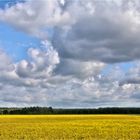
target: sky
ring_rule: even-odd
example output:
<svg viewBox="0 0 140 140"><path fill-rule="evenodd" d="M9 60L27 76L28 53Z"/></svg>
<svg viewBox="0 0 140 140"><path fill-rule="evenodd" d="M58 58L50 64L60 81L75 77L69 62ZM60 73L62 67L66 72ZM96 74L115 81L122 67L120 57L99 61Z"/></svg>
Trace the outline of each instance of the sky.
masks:
<svg viewBox="0 0 140 140"><path fill-rule="evenodd" d="M0 0L0 107L14 107L37 106L50 106L60 108L72 108L109 107L140 107L140 31L140 0Z"/></svg>

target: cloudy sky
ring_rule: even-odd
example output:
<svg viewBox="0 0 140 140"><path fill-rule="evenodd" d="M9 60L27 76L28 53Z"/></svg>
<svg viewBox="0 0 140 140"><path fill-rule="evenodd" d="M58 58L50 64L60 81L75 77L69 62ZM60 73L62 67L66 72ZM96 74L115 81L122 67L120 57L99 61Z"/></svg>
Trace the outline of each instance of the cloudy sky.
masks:
<svg viewBox="0 0 140 140"><path fill-rule="evenodd" d="M0 106L12 107L15 106L41 106L64 107L107 107L115 106L124 107L128 106L135 107L140 107L140 0L0 0Z"/></svg>

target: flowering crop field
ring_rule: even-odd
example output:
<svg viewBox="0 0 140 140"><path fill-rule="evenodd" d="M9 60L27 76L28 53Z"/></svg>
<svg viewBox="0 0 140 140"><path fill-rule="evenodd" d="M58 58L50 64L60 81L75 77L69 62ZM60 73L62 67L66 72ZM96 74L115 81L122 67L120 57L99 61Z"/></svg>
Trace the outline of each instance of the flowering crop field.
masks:
<svg viewBox="0 0 140 140"><path fill-rule="evenodd" d="M19 139L20 140L24 139L31 140L140 140L140 116L136 115L1 115L0 118L0 140L15 140Z"/></svg>

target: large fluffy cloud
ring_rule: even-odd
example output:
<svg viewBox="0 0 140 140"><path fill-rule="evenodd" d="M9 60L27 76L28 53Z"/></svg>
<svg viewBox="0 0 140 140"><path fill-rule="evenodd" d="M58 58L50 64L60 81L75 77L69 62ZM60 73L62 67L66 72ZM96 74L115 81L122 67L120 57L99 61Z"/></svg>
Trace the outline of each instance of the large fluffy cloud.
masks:
<svg viewBox="0 0 140 140"><path fill-rule="evenodd" d="M42 38L46 36L44 33L47 31L47 27L53 27L56 25L64 25L68 22L69 18L69 17L68 13L62 13L62 11L60 7L61 3L61 1L57 0L51 0L53 1L47 0L40 0L38 1L30 0L23 3L17 3L17 4L7 8L4 9L6 10L0 10L0 19L7 22L13 26L17 29L22 30L28 33Z"/></svg>
<svg viewBox="0 0 140 140"><path fill-rule="evenodd" d="M65 9L71 16L74 21L72 25L67 29L62 29L61 27L57 27L54 34L53 43L54 47L56 47L61 57L66 58L72 58L84 61L88 61L93 60L99 61L107 63L114 63L118 62L131 61L139 59L140 53L139 55L140 45L139 39L138 37L140 33L139 26L140 28L140 22L138 6L136 5L135 1L131 1L125 2L121 0L119 4L114 1L73 1L68 3ZM93 10L91 13L91 9Z"/></svg>
<svg viewBox="0 0 140 140"><path fill-rule="evenodd" d="M29 77L40 78L38 77L42 78L46 78L52 74L53 70L59 62L59 58L58 53L52 48L53 47L48 45L46 49L46 44L49 44L45 42L43 42L43 43L45 47L44 49L43 47L41 51L41 49L29 48L28 52L30 59L31 57L30 61L24 60L23 60L17 64L17 70L16 70L19 76L22 77Z"/></svg>

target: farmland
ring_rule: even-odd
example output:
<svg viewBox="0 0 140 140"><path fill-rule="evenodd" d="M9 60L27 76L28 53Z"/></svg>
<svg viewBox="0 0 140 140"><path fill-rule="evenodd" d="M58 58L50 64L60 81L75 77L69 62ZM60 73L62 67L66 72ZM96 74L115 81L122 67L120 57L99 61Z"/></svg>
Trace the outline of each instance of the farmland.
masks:
<svg viewBox="0 0 140 140"><path fill-rule="evenodd" d="M88 140L139 140L140 138L140 116L136 115L1 115L0 118L0 139L3 140L23 139L40 140L55 140L59 139L74 140L79 140L83 139Z"/></svg>

